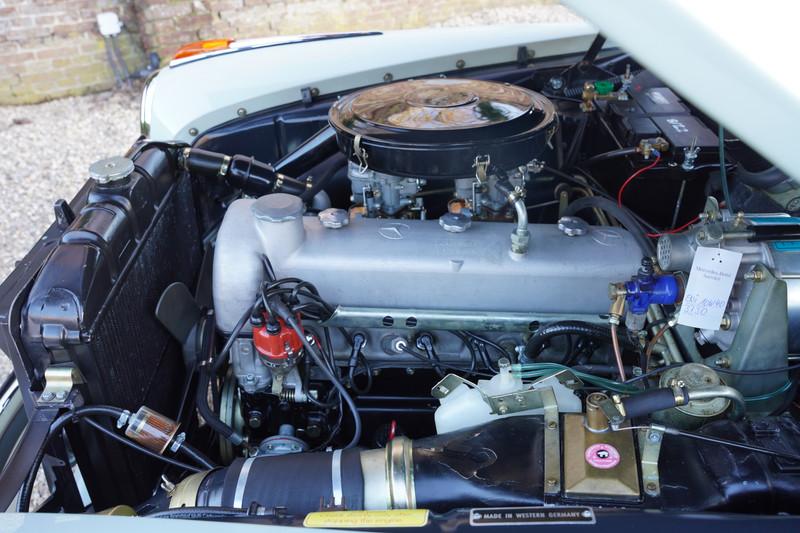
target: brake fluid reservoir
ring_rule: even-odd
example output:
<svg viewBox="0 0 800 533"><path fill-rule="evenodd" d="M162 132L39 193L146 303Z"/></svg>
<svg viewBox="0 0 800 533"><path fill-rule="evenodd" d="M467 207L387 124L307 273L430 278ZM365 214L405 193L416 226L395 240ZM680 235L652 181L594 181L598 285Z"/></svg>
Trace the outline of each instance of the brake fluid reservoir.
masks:
<svg viewBox="0 0 800 533"><path fill-rule="evenodd" d="M441 391L435 395L440 399L440 405L435 412L434 416L437 434L445 433L487 423L501 418L541 414L543 408L536 408L502 414L493 412L486 398L530 390L531 386L524 384L520 378L512 374L509 361L502 358L499 362L499 373L488 380L479 380L475 385L462 382L450 391ZM580 399L553 377L538 381L533 388L552 387L556 397L560 412L581 412ZM444 380L436 387L441 387Z"/></svg>

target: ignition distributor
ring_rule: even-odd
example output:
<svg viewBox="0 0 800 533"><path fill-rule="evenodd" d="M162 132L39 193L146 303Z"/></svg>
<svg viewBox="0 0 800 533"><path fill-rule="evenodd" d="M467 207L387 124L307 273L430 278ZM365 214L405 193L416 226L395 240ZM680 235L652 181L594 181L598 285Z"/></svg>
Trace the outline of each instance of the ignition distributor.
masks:
<svg viewBox="0 0 800 533"><path fill-rule="evenodd" d="M286 324L284 320L278 317L274 317L265 312L261 315L250 318L253 325L253 342L262 362L270 367L293 366L296 361L302 354L302 341L297 332Z"/></svg>

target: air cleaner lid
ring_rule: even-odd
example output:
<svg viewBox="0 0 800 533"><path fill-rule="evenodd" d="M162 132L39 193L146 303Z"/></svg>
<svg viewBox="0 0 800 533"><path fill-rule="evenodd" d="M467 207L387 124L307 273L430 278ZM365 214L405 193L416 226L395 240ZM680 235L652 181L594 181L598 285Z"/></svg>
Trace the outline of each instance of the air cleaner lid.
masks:
<svg viewBox="0 0 800 533"><path fill-rule="evenodd" d="M443 178L473 176L476 156L482 159L488 156L492 164L507 169L522 165L541 155L554 128L555 111L551 102L542 95L521 87L489 81L442 78L404 81L361 90L343 97L332 106L329 115L330 122L336 130L339 145L349 158L379 172L412 177Z"/></svg>

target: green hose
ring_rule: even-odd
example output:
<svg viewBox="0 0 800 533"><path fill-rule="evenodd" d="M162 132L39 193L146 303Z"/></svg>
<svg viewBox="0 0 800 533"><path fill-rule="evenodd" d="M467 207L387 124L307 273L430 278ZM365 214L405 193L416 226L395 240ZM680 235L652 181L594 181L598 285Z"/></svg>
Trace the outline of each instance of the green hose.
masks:
<svg viewBox="0 0 800 533"><path fill-rule="evenodd" d="M720 177L724 199L726 204L726 208L732 213L734 212L728 184L725 157L724 132L723 125L719 124L718 132L719 144L720 172Z"/></svg>
<svg viewBox="0 0 800 533"><path fill-rule="evenodd" d="M583 381L590 383L596 386L616 392L627 394L634 394L642 391L640 389L632 385L622 383L591 374L574 370L567 366L556 363L543 362L541 363L515 364L511 366L512 372L522 379L534 379L552 375L563 370L568 370Z"/></svg>

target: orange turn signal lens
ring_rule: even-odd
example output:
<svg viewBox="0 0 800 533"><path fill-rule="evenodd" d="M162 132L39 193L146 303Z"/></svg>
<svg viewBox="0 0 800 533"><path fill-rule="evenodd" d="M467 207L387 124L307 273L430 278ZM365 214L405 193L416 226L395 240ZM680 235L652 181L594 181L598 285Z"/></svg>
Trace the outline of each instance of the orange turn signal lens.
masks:
<svg viewBox="0 0 800 533"><path fill-rule="evenodd" d="M206 40L193 42L182 46L176 53L172 59L180 59L193 56L195 55L227 49L234 40L232 39L213 39L211 40Z"/></svg>

